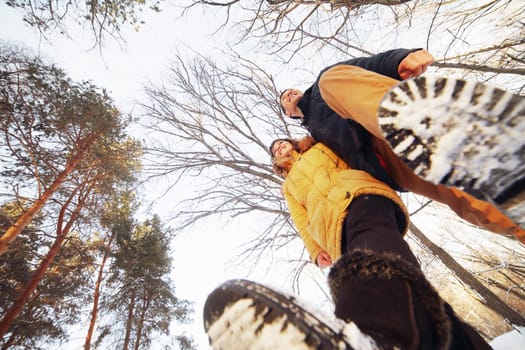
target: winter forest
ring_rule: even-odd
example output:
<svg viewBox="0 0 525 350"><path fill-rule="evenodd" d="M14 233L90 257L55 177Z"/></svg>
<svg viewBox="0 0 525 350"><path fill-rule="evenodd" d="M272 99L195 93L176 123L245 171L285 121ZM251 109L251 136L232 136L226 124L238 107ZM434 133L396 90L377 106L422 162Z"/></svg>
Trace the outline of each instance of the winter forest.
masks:
<svg viewBox="0 0 525 350"><path fill-rule="evenodd" d="M268 146L277 137L299 137L307 132L299 123L286 118L279 105L279 93L288 87L307 88L326 65L354 57L368 56L393 48L425 48L436 60L426 73L463 78L492 84L518 94L525 94L525 2L518 0L295 0L189 0L172 2L160 0L6 0L0 2L0 349L209 349L202 323L202 305L208 292L227 279L244 278L267 283L328 313L333 309L326 283L326 274L311 262L293 225L280 189L283 179L273 172ZM420 261L425 274L444 299L488 341L513 330L525 338L525 246L515 238L490 232L464 221L444 205L410 193L402 194L412 219L406 239Z"/></svg>

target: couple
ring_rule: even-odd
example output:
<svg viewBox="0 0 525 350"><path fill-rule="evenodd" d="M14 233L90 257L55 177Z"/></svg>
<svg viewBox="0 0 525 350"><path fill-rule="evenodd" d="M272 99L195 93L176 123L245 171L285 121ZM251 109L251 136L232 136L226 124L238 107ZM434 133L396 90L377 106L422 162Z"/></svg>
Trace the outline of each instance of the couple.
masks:
<svg viewBox="0 0 525 350"><path fill-rule="evenodd" d="M306 137L299 140L277 139L270 146L274 171L285 179L282 190L294 223L313 261L320 267L332 266L329 276L329 283L335 306L335 315L341 319L354 322L365 332L380 338L387 344L403 348L418 349L490 349L489 345L467 324L458 319L449 305L443 301L421 272L418 261L403 238L408 228L409 218L407 211L396 191L409 190L445 203L461 217L477 225L498 233L513 234L523 242L525 238L525 231L492 205L457 188L434 184L419 177L397 156L381 134L377 120L378 107L382 98L399 80L420 75L434 60L427 51L397 49L367 58L359 58L340 63L324 70L316 82L304 92L294 89L285 90L280 97L281 106L286 115L293 118L300 118L313 137Z"/></svg>

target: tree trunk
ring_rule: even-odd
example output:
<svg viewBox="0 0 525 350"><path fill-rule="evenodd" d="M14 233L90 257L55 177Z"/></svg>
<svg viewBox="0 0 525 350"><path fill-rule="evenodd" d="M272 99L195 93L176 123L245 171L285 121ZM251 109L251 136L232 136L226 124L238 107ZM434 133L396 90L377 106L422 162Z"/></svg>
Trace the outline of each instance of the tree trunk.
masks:
<svg viewBox="0 0 525 350"><path fill-rule="evenodd" d="M142 310L141 315L137 329L137 332L135 346L134 350L139 350L143 326L144 326L145 318L146 313L149 307L149 303L151 298L151 292L150 294L149 291L145 297L144 304Z"/></svg>
<svg viewBox="0 0 525 350"><path fill-rule="evenodd" d="M113 241L114 235L112 235L107 245L107 248L102 259L100 267L97 278L94 294L93 306L91 318L89 327L84 346L84 350L89 350L92 337L97 317L98 313L98 305L100 294L100 290L101 284L103 277L103 272L109 253L110 247Z"/></svg>
<svg viewBox="0 0 525 350"><path fill-rule="evenodd" d="M0 338L2 338L6 333L27 302L50 265L53 261L59 251L62 244L77 217L84 203L78 203L69 220L65 227L62 230L62 226L65 213L67 207L74 195L73 193L66 203L62 206L57 223L57 238L44 259L43 259L28 285L17 298L9 309L5 314L3 318L0 322Z"/></svg>
<svg viewBox="0 0 525 350"><path fill-rule="evenodd" d="M436 256L463 282L482 297L487 307L493 310L502 316L512 324L520 326L525 326L525 318L510 307L497 296L474 277L470 272L465 269L444 250L435 244L430 240L412 223L410 223L410 231Z"/></svg>
<svg viewBox="0 0 525 350"><path fill-rule="evenodd" d="M66 178L75 168L82 159L83 152L79 152L76 156L71 159L66 165L65 169L58 175L50 187L47 188L31 206L28 210L23 213L17 220L0 238L0 256L8 249L9 244L13 242L26 226L41 209L53 194L61 185Z"/></svg>
<svg viewBox="0 0 525 350"><path fill-rule="evenodd" d="M134 310L135 298L135 292L136 291L132 290L129 307L128 308L128 317L126 323L126 331L125 338L123 346L123 350L128 350L129 345L130 341L132 322Z"/></svg>

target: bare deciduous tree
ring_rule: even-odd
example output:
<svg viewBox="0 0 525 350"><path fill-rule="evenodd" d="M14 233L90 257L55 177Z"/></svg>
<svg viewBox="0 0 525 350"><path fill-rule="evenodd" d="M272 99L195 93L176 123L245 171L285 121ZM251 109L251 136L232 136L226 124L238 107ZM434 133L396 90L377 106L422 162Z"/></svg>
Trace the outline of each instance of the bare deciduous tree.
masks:
<svg viewBox="0 0 525 350"><path fill-rule="evenodd" d="M233 217L242 214L257 212L268 217L266 228L246 251L259 256L268 248L280 246L296 237L289 224L287 210L280 192L281 179L273 173L268 148L272 138L291 136L294 132L283 119L277 100L278 93L272 77L255 63L234 54L229 58L236 63L222 67L213 60L199 55L189 63L180 54L167 74L165 86L151 86L147 88L149 102L143 105L147 128L154 132L155 139L149 144L144 167L149 176L169 175L175 179L172 186L180 184L182 179L192 179L187 185L191 193L182 204L184 208L176 213L175 218L178 222L175 226L180 230L200 219L216 215L226 215ZM174 191L169 196L177 195L179 200L183 195Z"/></svg>
<svg viewBox="0 0 525 350"><path fill-rule="evenodd" d="M525 319L521 314L511 307L486 287L478 280L449 254L442 248L438 246L425 236L421 230L411 223L409 227L411 233L415 235L432 253L433 255L437 257L464 283L470 288L481 296L487 305L492 309L500 314L507 319L513 324L521 326L525 326Z"/></svg>
<svg viewBox="0 0 525 350"><path fill-rule="evenodd" d="M225 11L225 22L219 30L233 27L239 35L235 37L238 42L245 42L247 38L254 39L257 45L272 53L280 55L285 62L291 62L294 56L317 55L321 52L332 52L328 56L345 58L370 55L389 47L392 42L414 42L414 33L418 33L416 42L425 43L424 47L435 55L437 67L448 68L459 74L468 74L472 78L489 80L500 74L512 75L513 80L519 79L512 88L521 91L524 85L525 64L524 55L525 49L523 20L525 16L525 5L520 2L501 0L471 1L367 1L270 1L263 2L249 0L223 1L195 0L186 10L199 6L213 6Z"/></svg>
<svg viewBox="0 0 525 350"><path fill-rule="evenodd" d="M371 54L359 46L340 39L348 36L348 32L352 30L352 19L369 10L371 5L385 5L392 6L408 2L410 0L368 0L356 1L342 0L336 1L324 0L320 1L298 0L258 1L248 0L218 1L194 0L193 4L185 9L187 11L196 6L211 6L221 8L226 12L225 21L221 28L226 28L230 23L240 34L237 40L242 41L247 37L256 38L268 48L273 54L282 53L287 54L291 57L306 48L317 44L326 45L340 49L339 45L354 49L363 56Z"/></svg>

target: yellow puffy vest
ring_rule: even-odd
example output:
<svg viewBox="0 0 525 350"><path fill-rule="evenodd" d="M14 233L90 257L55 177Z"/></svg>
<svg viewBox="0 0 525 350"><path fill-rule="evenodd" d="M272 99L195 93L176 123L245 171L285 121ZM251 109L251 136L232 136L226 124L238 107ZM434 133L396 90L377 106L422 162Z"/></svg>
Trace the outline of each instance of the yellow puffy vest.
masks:
<svg viewBox="0 0 525 350"><path fill-rule="evenodd" d="M295 161L287 176L283 185L283 191L294 223L314 263L321 249L327 252L335 262L341 255L342 225L347 213L347 209L353 199L361 195L379 195L390 199L402 210L406 218L406 224L401 233L406 234L409 218L407 210L397 193L387 185L363 171L351 169L327 147L320 143L318 143L302 154L294 154Z"/></svg>

